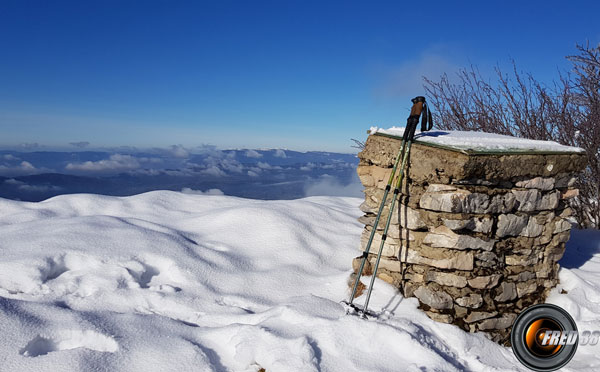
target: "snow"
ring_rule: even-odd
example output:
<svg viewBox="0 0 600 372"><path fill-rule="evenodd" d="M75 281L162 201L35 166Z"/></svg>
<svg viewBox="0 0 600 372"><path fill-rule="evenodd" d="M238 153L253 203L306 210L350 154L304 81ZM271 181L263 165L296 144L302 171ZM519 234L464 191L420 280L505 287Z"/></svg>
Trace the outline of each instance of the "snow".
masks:
<svg viewBox="0 0 600 372"><path fill-rule="evenodd" d="M377 279L370 305L382 315L375 321L346 315L339 301L347 298L351 259L357 255L361 230L358 198L319 197L282 201L261 201L217 195L159 191L128 197L113 197L93 195L62 195L37 204L0 199L0 330L0 371L257 371L262 368L269 372L318 371L524 371L509 349L487 340L482 334L468 334L455 326L433 322L418 308L416 298L403 299L394 288ZM596 231L575 232L568 248L569 259L560 273L561 287L554 290L549 301L566 308L575 318L580 329L597 329L600 324L600 236ZM564 371L597 371L600 367L600 357L593 346L580 346L575 357Z"/></svg>
<svg viewBox="0 0 600 372"><path fill-rule="evenodd" d="M478 151L494 150L505 151L539 151L562 152L583 152L584 150L578 147L566 146L553 141L545 141L520 138L504 135L490 133L471 131L434 130L421 133L418 129L415 133L415 140L432 144L448 146L463 150ZM371 127L369 132L372 134L379 133L401 137L404 132L404 127L393 127L386 129L375 127Z"/></svg>

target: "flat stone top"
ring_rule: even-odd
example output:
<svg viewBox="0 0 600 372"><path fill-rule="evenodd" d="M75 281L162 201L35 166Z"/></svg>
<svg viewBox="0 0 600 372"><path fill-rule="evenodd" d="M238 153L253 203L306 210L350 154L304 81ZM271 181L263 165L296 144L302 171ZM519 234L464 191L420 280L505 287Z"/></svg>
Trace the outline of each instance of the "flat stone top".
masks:
<svg viewBox="0 0 600 372"><path fill-rule="evenodd" d="M411 148L408 162L411 179L419 182L436 183L444 183L474 180L496 182L504 181L517 182L525 179L539 177L563 177L572 173L578 172L585 168L587 161L586 152L518 151L507 151L493 150L474 152L459 150L451 147L423 142L416 142ZM372 165L384 168L392 168L401 147L401 138L382 133L377 133L367 137L364 149L357 154L360 160L360 166L368 166Z"/></svg>
<svg viewBox="0 0 600 372"><path fill-rule="evenodd" d="M509 136L482 132L468 131L432 130L434 131L424 132L417 131L415 135L415 142L425 145L433 146L466 153L576 153L584 153L583 149L576 147L562 145L553 141L549 141L533 140ZM370 134L374 134L387 136L401 138L404 132L404 127L395 127L384 129L376 127L372 127L369 131Z"/></svg>

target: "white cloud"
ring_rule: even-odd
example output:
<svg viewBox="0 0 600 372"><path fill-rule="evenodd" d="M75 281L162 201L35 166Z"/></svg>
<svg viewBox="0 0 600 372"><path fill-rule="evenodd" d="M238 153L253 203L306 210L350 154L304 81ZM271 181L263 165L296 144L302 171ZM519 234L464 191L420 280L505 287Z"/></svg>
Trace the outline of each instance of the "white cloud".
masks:
<svg viewBox="0 0 600 372"><path fill-rule="evenodd" d="M257 174L261 174L263 172L263 168L257 167L249 167L248 170L253 172Z"/></svg>
<svg viewBox="0 0 600 372"><path fill-rule="evenodd" d="M350 184L344 185L339 182L335 177L325 174L320 177L316 180L305 187L305 196L338 196L359 197L363 197L363 192L362 194L363 187L357 175L354 175Z"/></svg>
<svg viewBox="0 0 600 372"><path fill-rule="evenodd" d="M170 154L174 156L174 157L181 158L188 158L190 155L189 151L181 145L173 145L169 147Z"/></svg>
<svg viewBox="0 0 600 372"><path fill-rule="evenodd" d="M12 161L16 160L19 160L19 158L14 156L15 155L9 154L5 154L4 156L3 154L3 158L6 160L10 160L8 161L14 160Z"/></svg>
<svg viewBox="0 0 600 372"><path fill-rule="evenodd" d="M70 163L65 167L67 170L96 172L119 171L124 171L138 169L140 165L139 161L134 157L130 155L114 154L107 159L93 162L92 161L88 161L81 163Z"/></svg>
<svg viewBox="0 0 600 372"><path fill-rule="evenodd" d="M243 171L243 167L238 161L234 159L226 158L219 162L219 166L225 170L236 173L240 173Z"/></svg>
<svg viewBox="0 0 600 372"><path fill-rule="evenodd" d="M251 158L259 158L263 156L263 155L254 150L248 150L245 152L245 156Z"/></svg>
<svg viewBox="0 0 600 372"><path fill-rule="evenodd" d="M277 157L282 158L286 158L287 156L284 150L280 149L274 149L275 153L274 156Z"/></svg>
<svg viewBox="0 0 600 372"><path fill-rule="evenodd" d="M151 157L139 157L141 158L136 158L141 162L153 164L159 164L163 163L163 159L159 158Z"/></svg>
<svg viewBox="0 0 600 372"><path fill-rule="evenodd" d="M50 185L29 185L22 181L17 180L13 178L11 178L4 181L5 184L13 185L17 187L19 190L27 192L36 192L57 191L62 190L62 188L58 186Z"/></svg>
<svg viewBox="0 0 600 372"><path fill-rule="evenodd" d="M8 184L17 185L21 185L25 184L24 182L17 180L13 178L11 178L4 181L4 183Z"/></svg>
<svg viewBox="0 0 600 372"><path fill-rule="evenodd" d="M190 188L183 188L181 191L182 193L187 194L206 195L224 195L224 193L219 189L209 189L203 192L204 191L198 190L194 190Z"/></svg>
<svg viewBox="0 0 600 372"><path fill-rule="evenodd" d="M200 172L200 173L217 177L222 177L226 176L226 173L216 166L211 166L201 171Z"/></svg>
<svg viewBox="0 0 600 372"><path fill-rule="evenodd" d="M300 167L300 170L303 171L310 171L316 167L316 164L310 162L305 165Z"/></svg>
<svg viewBox="0 0 600 372"><path fill-rule="evenodd" d="M43 173L47 169L39 169L33 166L30 162L22 161L21 163L15 166L5 165L0 165L0 174L11 175L18 175Z"/></svg>
<svg viewBox="0 0 600 372"><path fill-rule="evenodd" d="M255 172L250 170L250 171L247 172L248 176L254 177L258 177L259 175L259 174Z"/></svg>
<svg viewBox="0 0 600 372"><path fill-rule="evenodd" d="M35 167L30 163L26 161L22 161L20 165L20 167L24 170L35 170Z"/></svg>
<svg viewBox="0 0 600 372"><path fill-rule="evenodd" d="M139 169L129 172L132 174L137 174L151 176L155 176L163 174L169 174L170 170L150 169ZM173 175L181 175L181 172L177 172L179 173Z"/></svg>
<svg viewBox="0 0 600 372"><path fill-rule="evenodd" d="M218 168L222 173L223 169L225 171L236 173L242 173L244 169L243 165L235 159L236 155L235 152L229 152L218 150L214 148L210 147L203 147L204 151L203 155L207 155L202 161L202 166L208 169L214 167Z"/></svg>
<svg viewBox="0 0 600 372"><path fill-rule="evenodd" d="M271 170L272 169L282 169L282 167L278 166L274 166L269 164L265 162L259 162L256 164L258 168L263 169Z"/></svg>

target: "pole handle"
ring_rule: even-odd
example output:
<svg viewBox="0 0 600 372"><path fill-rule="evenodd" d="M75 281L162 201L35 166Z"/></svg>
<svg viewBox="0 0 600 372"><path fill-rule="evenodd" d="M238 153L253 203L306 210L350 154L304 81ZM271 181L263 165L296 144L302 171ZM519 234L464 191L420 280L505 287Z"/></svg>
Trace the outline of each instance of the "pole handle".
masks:
<svg viewBox="0 0 600 372"><path fill-rule="evenodd" d="M425 97L421 96L417 96L411 100L413 104L410 114L411 117L420 117L423 111L425 102Z"/></svg>

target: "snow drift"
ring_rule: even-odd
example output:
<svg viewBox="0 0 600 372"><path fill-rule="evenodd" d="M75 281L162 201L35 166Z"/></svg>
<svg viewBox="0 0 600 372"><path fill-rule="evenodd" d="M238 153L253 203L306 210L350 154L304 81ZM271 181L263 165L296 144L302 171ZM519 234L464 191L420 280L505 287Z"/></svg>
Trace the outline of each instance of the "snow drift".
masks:
<svg viewBox="0 0 600 372"><path fill-rule="evenodd" d="M499 347L480 334L469 334L451 325L433 322L417 308L417 299L404 299L390 286L378 280L371 303L381 319L366 321L345 314L339 301L346 298L351 259L357 254L361 226L358 222L360 198L316 197L287 201L262 201L215 195L198 195L162 191L121 198L92 195L64 195L37 204L0 199L0 330L0 371L258 371L261 367L269 371L462 371L466 370L505 371L523 370L508 348ZM567 269L561 269L562 286L555 290L549 300L565 308L575 317L581 330L600 327L600 237L594 232L580 232L569 242ZM566 370L599 370L600 357L593 346L581 347Z"/></svg>

